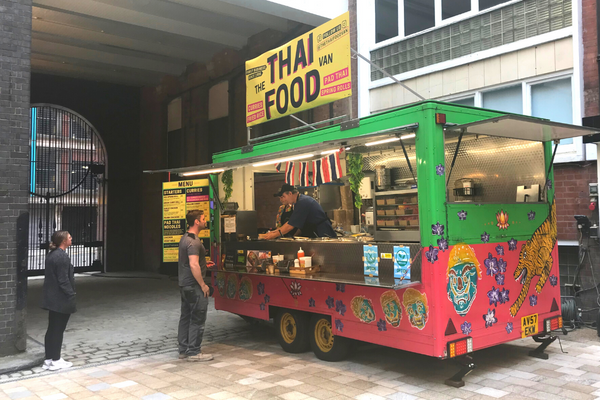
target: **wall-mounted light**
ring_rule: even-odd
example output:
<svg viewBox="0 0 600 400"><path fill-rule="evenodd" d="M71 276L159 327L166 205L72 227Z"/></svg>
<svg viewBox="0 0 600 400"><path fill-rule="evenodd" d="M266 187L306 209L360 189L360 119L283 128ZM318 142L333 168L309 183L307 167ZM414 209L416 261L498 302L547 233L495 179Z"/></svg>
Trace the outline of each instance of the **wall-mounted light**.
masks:
<svg viewBox="0 0 600 400"><path fill-rule="evenodd" d="M400 137L401 140L404 140L416 137L416 134L414 133L410 133L412 134L409 134L401 136Z"/></svg>
<svg viewBox="0 0 600 400"><path fill-rule="evenodd" d="M331 150L323 151L319 154L324 155L335 153L340 151L340 149L333 149L335 150Z"/></svg>
<svg viewBox="0 0 600 400"><path fill-rule="evenodd" d="M367 143L364 144L367 146L373 146L377 145L391 142L398 141L401 139L397 137L393 137L391 138L385 139Z"/></svg>
<svg viewBox="0 0 600 400"><path fill-rule="evenodd" d="M312 154L306 154L302 155L291 157L261 162L254 164L253 163L253 167L258 167L268 165L275 165L284 162L292 161L309 158L314 157L314 155Z"/></svg>
<svg viewBox="0 0 600 400"><path fill-rule="evenodd" d="M224 169L211 169L207 170L195 171L183 173L180 175L185 176L206 175L208 174L219 173L224 172Z"/></svg>

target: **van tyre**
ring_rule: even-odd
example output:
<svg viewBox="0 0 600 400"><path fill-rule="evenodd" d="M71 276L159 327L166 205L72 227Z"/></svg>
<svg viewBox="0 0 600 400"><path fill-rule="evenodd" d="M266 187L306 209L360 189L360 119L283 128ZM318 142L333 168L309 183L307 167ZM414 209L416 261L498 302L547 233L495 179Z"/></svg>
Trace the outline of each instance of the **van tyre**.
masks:
<svg viewBox="0 0 600 400"><path fill-rule="evenodd" d="M307 315L299 311L282 309L277 313L276 320L276 326L278 339L279 343L283 350L289 353L300 353L308 351L310 349L309 338L309 319Z"/></svg>
<svg viewBox="0 0 600 400"><path fill-rule="evenodd" d="M313 351L317 358L327 361L340 361L346 358L349 352L351 345L351 341L345 337L335 336L332 333L331 319L329 316L314 314L310 320L310 344Z"/></svg>

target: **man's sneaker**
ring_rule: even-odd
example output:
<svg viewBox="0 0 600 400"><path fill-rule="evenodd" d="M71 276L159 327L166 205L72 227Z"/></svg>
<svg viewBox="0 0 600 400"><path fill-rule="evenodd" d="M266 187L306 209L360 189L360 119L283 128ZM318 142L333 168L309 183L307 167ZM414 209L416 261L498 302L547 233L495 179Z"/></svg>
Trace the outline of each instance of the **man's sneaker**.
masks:
<svg viewBox="0 0 600 400"><path fill-rule="evenodd" d="M214 357L213 356L209 354L199 353L199 354L187 357L187 360L191 362L196 362L209 361L214 359Z"/></svg>
<svg viewBox="0 0 600 400"><path fill-rule="evenodd" d="M48 369L52 371L69 368L72 367L73 363L69 362L66 361L61 358L61 359L55 361L53 360L50 365Z"/></svg>
<svg viewBox="0 0 600 400"><path fill-rule="evenodd" d="M183 360L181 359L186 359L188 356L184 353L180 353L178 357L178 359Z"/></svg>
<svg viewBox="0 0 600 400"><path fill-rule="evenodd" d="M48 370L52 362L52 359L46 359L43 364L42 367L44 370Z"/></svg>

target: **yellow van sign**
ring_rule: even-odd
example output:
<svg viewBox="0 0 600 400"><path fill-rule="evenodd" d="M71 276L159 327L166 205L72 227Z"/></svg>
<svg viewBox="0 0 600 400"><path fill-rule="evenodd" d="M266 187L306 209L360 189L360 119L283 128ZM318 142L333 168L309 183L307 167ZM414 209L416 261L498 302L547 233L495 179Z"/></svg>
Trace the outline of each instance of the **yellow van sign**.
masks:
<svg viewBox="0 0 600 400"><path fill-rule="evenodd" d="M538 314L533 314L531 315L525 316L521 318L521 328L522 338L529 336L534 335L538 333Z"/></svg>
<svg viewBox="0 0 600 400"><path fill-rule="evenodd" d="M350 47L349 12L346 13L277 48L267 52L256 58L246 62L246 110L247 126L251 126L335 101L336 100L351 96Z"/></svg>

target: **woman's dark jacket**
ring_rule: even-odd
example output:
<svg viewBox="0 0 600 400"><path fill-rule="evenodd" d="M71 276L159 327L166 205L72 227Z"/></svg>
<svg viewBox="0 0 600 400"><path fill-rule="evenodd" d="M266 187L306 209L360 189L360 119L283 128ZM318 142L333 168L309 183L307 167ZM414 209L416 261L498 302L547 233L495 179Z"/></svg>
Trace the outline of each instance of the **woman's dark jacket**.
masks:
<svg viewBox="0 0 600 400"><path fill-rule="evenodd" d="M63 249L58 248L47 255L45 263L45 278L43 288L43 293L42 308L52 311L68 314L76 312L74 274L74 270L68 255Z"/></svg>

